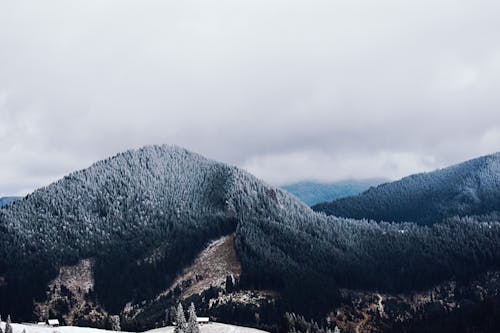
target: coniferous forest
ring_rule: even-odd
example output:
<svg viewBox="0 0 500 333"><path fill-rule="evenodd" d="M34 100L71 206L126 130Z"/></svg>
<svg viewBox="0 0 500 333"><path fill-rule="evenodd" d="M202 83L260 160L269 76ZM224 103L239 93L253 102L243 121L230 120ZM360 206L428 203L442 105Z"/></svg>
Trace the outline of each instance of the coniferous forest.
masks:
<svg viewBox="0 0 500 333"><path fill-rule="evenodd" d="M474 216L488 220L498 220L500 203L500 153L485 156L443 169L431 172L408 176L398 181L383 184L372 188L358 195L316 205L312 209L331 215L355 218L368 218L380 221L389 221L402 222L409 221L424 225L434 224L453 217Z"/></svg>
<svg viewBox="0 0 500 333"><path fill-rule="evenodd" d="M401 214L387 220L410 220L414 216L416 222L393 223L376 221L381 215L373 215L374 220L335 217L315 212L289 194L262 182L245 171L210 160L180 148L165 146L152 146L120 154L77 172L0 209L0 313L10 313L23 320L33 320L33 301L43 301L49 282L56 277L61 266L76 264L79 260L93 258L95 286L90 297L110 313L120 313L128 303L137 304L153 299L170 285L182 270L189 265L211 240L234 233L236 253L243 269L235 290L273 290L280 295L279 304L272 308L274 322L286 312L295 313L322 324L326 315L347 302L340 290L371 290L383 293L402 293L427 289L450 279L466 283L479 275L500 269L500 223L495 214L500 178L500 155L494 155L438 172L411 177L394 185L382 185L355 198L361 208L360 199L384 190L379 200L382 208L390 193L411 192L412 184L418 184L415 195L430 190L429 202L417 206L422 215L403 215L406 205L414 199L410 194L393 203ZM458 201L445 212L436 208L441 196ZM464 181L454 182L453 199L449 193L450 176ZM478 175L482 176L479 190L472 181ZM476 196L479 202L463 203ZM252 325L268 324L256 319ZM465 192L460 196L457 187Z"/></svg>

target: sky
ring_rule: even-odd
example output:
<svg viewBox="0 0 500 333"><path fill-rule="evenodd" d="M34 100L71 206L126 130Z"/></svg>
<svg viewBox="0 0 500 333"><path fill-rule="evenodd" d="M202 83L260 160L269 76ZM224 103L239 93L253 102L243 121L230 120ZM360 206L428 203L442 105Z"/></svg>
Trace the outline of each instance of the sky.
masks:
<svg viewBox="0 0 500 333"><path fill-rule="evenodd" d="M125 150L151 144L171 144L181 146L211 158L244 168L269 183L279 185L305 180L332 181L347 179L376 178L397 179L408 174L431 170L500 150L500 1L422 0L339 0L317 1L274 0L158 1L99 0L47 1L1 0L0 5L0 196L26 194L39 187L47 185L68 173Z"/></svg>

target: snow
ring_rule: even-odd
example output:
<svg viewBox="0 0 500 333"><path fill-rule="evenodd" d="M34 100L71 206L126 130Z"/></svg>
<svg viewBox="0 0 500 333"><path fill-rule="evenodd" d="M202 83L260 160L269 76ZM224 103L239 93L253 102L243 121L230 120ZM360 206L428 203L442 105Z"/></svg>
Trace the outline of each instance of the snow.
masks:
<svg viewBox="0 0 500 333"><path fill-rule="evenodd" d="M44 326L35 324L17 324L13 323L12 325L13 329L13 333L22 333L24 328L26 331L26 333L104 333L108 331L98 329L82 327L70 326L51 327L47 325ZM5 323L2 323L2 329L4 328Z"/></svg>
<svg viewBox="0 0 500 333"><path fill-rule="evenodd" d="M100 329L72 326L67 326L53 327L34 324L18 324L12 323L13 333L22 333L24 328L27 333L101 333L114 332ZM265 333L265 331L244 327L218 323L209 323L211 324L200 325L200 329L201 333ZM170 326L151 330L144 333L174 333L174 326ZM1 324L2 331L6 327L3 321Z"/></svg>
<svg viewBox="0 0 500 333"><path fill-rule="evenodd" d="M200 325L200 329L201 333L263 333L266 331L263 331L251 328L244 327L225 324L217 323L209 323L211 324ZM174 333L174 327L172 326L156 329L146 332L148 333Z"/></svg>

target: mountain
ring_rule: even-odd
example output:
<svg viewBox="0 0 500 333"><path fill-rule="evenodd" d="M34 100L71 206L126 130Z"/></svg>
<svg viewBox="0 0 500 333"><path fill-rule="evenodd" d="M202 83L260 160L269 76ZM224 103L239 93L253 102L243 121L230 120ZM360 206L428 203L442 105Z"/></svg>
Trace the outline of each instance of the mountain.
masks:
<svg viewBox="0 0 500 333"><path fill-rule="evenodd" d="M331 215L344 217L372 219L378 221L394 221L398 222L411 221L419 224L428 225L454 217L473 216L482 216L488 220L492 219L498 220L498 213L500 209L500 153L496 153L432 172L418 174L406 177L398 181L380 185L355 196L341 199L332 202L315 205L312 209Z"/></svg>
<svg viewBox="0 0 500 333"><path fill-rule="evenodd" d="M0 207L4 206L17 200L21 199L21 197L3 197L1 198L0 199Z"/></svg>
<svg viewBox="0 0 500 333"><path fill-rule="evenodd" d="M364 180L349 180L330 183L313 182L311 181L300 182L282 186L283 189L292 194L308 205L311 206L319 203L328 202L341 198L356 195L368 189L373 186L376 186L386 181L380 179L368 179Z"/></svg>
<svg viewBox="0 0 500 333"><path fill-rule="evenodd" d="M422 227L411 223L393 224L334 217L315 212L287 192L268 185L246 172L177 147L151 146L125 152L73 173L11 205L0 209L0 313L10 313L18 320L41 320L54 317L67 324L105 327L110 315L120 315L123 330L144 330L169 324L169 310L179 302L196 304L200 316L210 316L220 321L277 331L285 312L294 312L287 322L303 328L306 320L317 320L323 326L327 316L344 328L353 326L363 309L352 304L367 304L366 309L373 309L371 292L378 293L403 309L419 309L414 303L418 291L430 290L439 284L469 286L479 275L484 277L479 284L484 292L500 287L488 274L500 267L500 222L465 219ZM430 299L440 302L461 294L454 289ZM393 312L383 322L383 327L398 323L399 313ZM408 319L420 313L406 310ZM319 332L317 323L309 325ZM361 298L356 290L365 290Z"/></svg>

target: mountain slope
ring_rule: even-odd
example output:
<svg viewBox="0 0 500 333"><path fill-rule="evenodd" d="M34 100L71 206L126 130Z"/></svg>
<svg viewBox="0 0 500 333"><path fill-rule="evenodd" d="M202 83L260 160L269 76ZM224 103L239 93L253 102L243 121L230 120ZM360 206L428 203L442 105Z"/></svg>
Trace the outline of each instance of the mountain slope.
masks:
<svg viewBox="0 0 500 333"><path fill-rule="evenodd" d="M500 153L482 157L443 169L432 172L413 175L395 182L383 184L355 196L341 199L328 203L318 204L312 209L331 215L355 218L365 218L380 221L410 221L426 225L440 222L445 219L457 216L463 216L496 214L500 208Z"/></svg>
<svg viewBox="0 0 500 333"><path fill-rule="evenodd" d="M165 322L165 310L179 301L196 303L202 315L209 315L235 322L262 326L278 322L283 311L293 311L320 319L346 300L339 294L339 287L398 292L430 287L445 279L458 278L465 280L472 276L500 266L500 224L496 222L459 221L426 227L409 224L373 223L327 216L315 212L287 192L271 187L244 171L208 159L180 148L165 146L152 146L126 152L96 163L88 169L76 172L49 186L36 191L21 201L0 210L0 313L10 313L21 319L32 319L33 303L40 304L36 317L44 319L51 314L60 317L77 309L82 310L70 320L80 325L104 326L107 314L119 314L123 319L123 328L133 330L150 328ZM232 234L237 261L221 274L240 273L236 280L201 288L203 276L183 271L189 267L203 267L196 258L204 258L201 251L213 241ZM71 285L74 274L84 277L80 286ZM193 276L171 290L172 285L181 276ZM207 276L214 281L222 281L219 276Z"/></svg>
<svg viewBox="0 0 500 333"><path fill-rule="evenodd" d="M312 182L306 181L282 186L283 189L292 194L308 205L311 206L320 203L332 201L341 198L356 195L374 186L378 185L386 181L379 179L367 179L365 180L353 180L341 181L333 183L328 183Z"/></svg>
<svg viewBox="0 0 500 333"><path fill-rule="evenodd" d="M95 271L96 289L102 302L113 311L121 307L136 295L147 298L159 288L156 284L173 279L176 273L198 253L209 239L233 232L236 227L236 221L225 212L225 188L228 184L230 168L179 148L165 147L149 147L135 152L127 152L97 163L85 170L76 172L49 186L36 191L18 204L2 209L0 215L1 245L2 255L0 273L6 270L5 278L11 286L6 291L15 295L27 294L42 297L46 282L57 273L58 266L75 264L78 259L96 258ZM40 276L34 276L32 272L25 271L24 267L32 267ZM24 306L23 312L32 305L21 303L17 306ZM141 277L146 275L150 277L145 282Z"/></svg>

